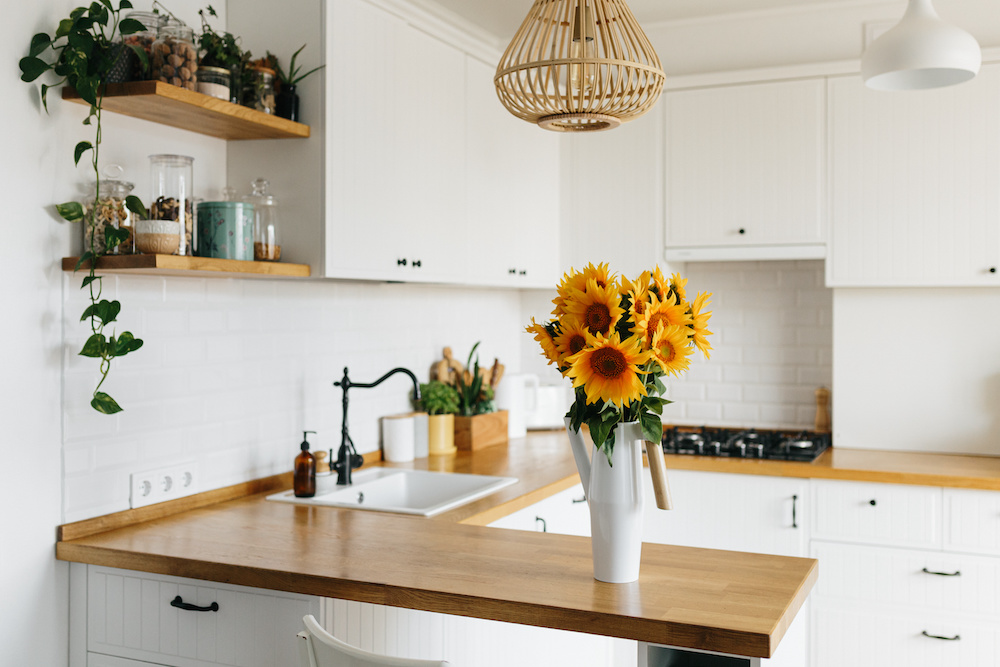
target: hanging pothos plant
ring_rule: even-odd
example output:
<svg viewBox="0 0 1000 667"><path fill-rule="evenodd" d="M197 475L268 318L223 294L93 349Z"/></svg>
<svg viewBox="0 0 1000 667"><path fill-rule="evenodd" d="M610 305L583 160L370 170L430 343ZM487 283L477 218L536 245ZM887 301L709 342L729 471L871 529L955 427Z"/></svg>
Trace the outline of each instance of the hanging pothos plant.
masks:
<svg viewBox="0 0 1000 667"><path fill-rule="evenodd" d="M57 83L40 85L42 103L47 112L47 90L63 84L70 85L91 108L83 124L94 128L94 141L80 141L74 148L75 165L89 152L95 177L94 204L91 210L98 211L100 194L99 151L102 139L102 107L105 84L120 55L123 45L114 43L114 38L145 30L142 23L134 19L121 17L121 11L133 8L129 0L122 0L116 10L109 0L101 0L86 7L78 7L59 23L54 35L40 33L32 36L28 56L20 60L21 80L31 83L49 71L61 78ZM100 390L109 373L112 360L139 349L144 343L129 332L105 335L105 328L116 321L121 309L119 301L102 299L102 278L94 273L98 258L129 238L130 231L109 225L104 230L106 250L98 249L96 233L89 234L90 245L82 254L75 268L89 267L88 275L83 279L81 288L89 291L90 304L83 313L80 321L89 321L92 333L78 354L100 360L100 379L94 390L90 406L103 414L113 414L123 410L110 395ZM68 202L55 207L60 216L69 221L85 220L85 208L78 202ZM148 216L139 198L129 195L125 201L127 208L143 220ZM131 46L145 67L149 65L147 55L141 47Z"/></svg>

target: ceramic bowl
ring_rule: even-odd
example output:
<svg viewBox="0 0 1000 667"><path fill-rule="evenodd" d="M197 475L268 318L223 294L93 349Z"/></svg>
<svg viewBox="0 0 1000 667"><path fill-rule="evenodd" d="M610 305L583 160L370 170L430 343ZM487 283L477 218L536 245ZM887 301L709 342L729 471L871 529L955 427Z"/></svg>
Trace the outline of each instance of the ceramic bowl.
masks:
<svg viewBox="0 0 1000 667"><path fill-rule="evenodd" d="M135 229L136 247L139 252L146 254L173 254L177 252L180 242L180 224L175 221L149 220L140 220L135 223Z"/></svg>

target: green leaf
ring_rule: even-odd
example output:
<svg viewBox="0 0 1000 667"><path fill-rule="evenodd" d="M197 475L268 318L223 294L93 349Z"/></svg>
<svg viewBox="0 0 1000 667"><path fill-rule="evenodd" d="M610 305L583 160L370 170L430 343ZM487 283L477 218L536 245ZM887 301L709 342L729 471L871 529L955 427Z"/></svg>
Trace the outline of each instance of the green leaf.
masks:
<svg viewBox="0 0 1000 667"><path fill-rule="evenodd" d="M106 349L107 342L104 334L93 334L87 341L79 353L79 356L95 358L101 358Z"/></svg>
<svg viewBox="0 0 1000 667"><path fill-rule="evenodd" d="M69 202L56 205L57 213L63 218L69 221L74 221L82 219L84 215L83 205L78 202Z"/></svg>
<svg viewBox="0 0 1000 667"><path fill-rule="evenodd" d="M81 316L80 321L84 321L94 316L97 308L96 304L91 304L86 308Z"/></svg>
<svg viewBox="0 0 1000 667"><path fill-rule="evenodd" d="M143 47L137 44L129 44L128 46L133 50L140 62L141 68L144 73L148 72L150 68L148 55Z"/></svg>
<svg viewBox="0 0 1000 667"><path fill-rule="evenodd" d="M130 237L130 231L126 228L118 228L107 226L105 229L105 245L108 250L112 250Z"/></svg>
<svg viewBox="0 0 1000 667"><path fill-rule="evenodd" d="M97 258L94 252L88 250L83 253L78 260L77 264L74 268L74 271L79 270L83 264L90 260Z"/></svg>
<svg viewBox="0 0 1000 667"><path fill-rule="evenodd" d="M132 3L127 0L121 0L119 7L119 11L126 9L130 9L134 7L133 6Z"/></svg>
<svg viewBox="0 0 1000 667"><path fill-rule="evenodd" d="M50 65L36 57L30 56L22 58L19 62L19 66L22 72L21 80L27 82L32 82L45 72L50 69Z"/></svg>
<svg viewBox="0 0 1000 667"><path fill-rule="evenodd" d="M74 152L74 159L75 165L79 165L78 164L81 158L86 151L93 149L93 145L88 141L80 141L76 146Z"/></svg>
<svg viewBox="0 0 1000 667"><path fill-rule="evenodd" d="M105 6L108 10L113 11L111 12L115 11L113 6L110 2L109 0L100 0L101 4Z"/></svg>
<svg viewBox="0 0 1000 667"><path fill-rule="evenodd" d="M52 87L46 84L41 84L40 88L41 92L41 99L44 110L48 113L47 102L47 92Z"/></svg>
<svg viewBox="0 0 1000 667"><path fill-rule="evenodd" d="M120 302L116 301L101 300L97 305L96 314L98 318L105 325L115 321L121 309Z"/></svg>
<svg viewBox="0 0 1000 667"><path fill-rule="evenodd" d="M72 29L75 22L75 16L80 8L71 13L71 18L61 20L56 31L56 37L66 37Z"/></svg>
<svg viewBox="0 0 1000 667"><path fill-rule="evenodd" d="M600 419L593 419L588 421L588 425L590 429L591 436L596 447L603 449L614 430L615 423L611 422L607 422Z"/></svg>
<svg viewBox="0 0 1000 667"><path fill-rule="evenodd" d="M119 24L119 32L123 35L127 35L143 31L147 28L139 21L131 18L124 18Z"/></svg>
<svg viewBox="0 0 1000 667"><path fill-rule="evenodd" d="M647 412L645 412L640 415L640 422L644 438L648 441L654 443L659 443L663 437L662 427L662 423L659 417Z"/></svg>
<svg viewBox="0 0 1000 667"><path fill-rule="evenodd" d="M36 57L51 45L51 38L45 33L38 33L33 36L31 42L29 50L29 57Z"/></svg>
<svg viewBox="0 0 1000 667"><path fill-rule="evenodd" d="M100 277L95 275L87 275L83 280L81 285L81 289L89 286L92 282L100 280ZM85 318L81 318L81 322L82 320Z"/></svg>
<svg viewBox="0 0 1000 667"><path fill-rule="evenodd" d="M122 409L113 398L103 392L96 392L91 402L91 406L97 411L109 415L122 411Z"/></svg>
<svg viewBox="0 0 1000 667"><path fill-rule="evenodd" d="M133 335L129 332L124 332L116 339L112 338L115 356L123 356L140 348L144 342L140 339L135 339Z"/></svg>
<svg viewBox="0 0 1000 667"><path fill-rule="evenodd" d="M148 212L138 197L134 195L130 195L126 197L125 203L128 210L136 214L142 220L148 219Z"/></svg>

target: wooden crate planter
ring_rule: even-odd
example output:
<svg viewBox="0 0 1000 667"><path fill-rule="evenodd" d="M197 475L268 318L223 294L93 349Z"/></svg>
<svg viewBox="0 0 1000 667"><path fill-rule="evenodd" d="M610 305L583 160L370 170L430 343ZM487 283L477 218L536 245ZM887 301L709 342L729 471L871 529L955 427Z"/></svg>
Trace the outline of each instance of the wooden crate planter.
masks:
<svg viewBox="0 0 1000 667"><path fill-rule="evenodd" d="M501 410L496 412L468 417L456 416L454 440L458 450L473 451L508 442L508 414L506 410Z"/></svg>

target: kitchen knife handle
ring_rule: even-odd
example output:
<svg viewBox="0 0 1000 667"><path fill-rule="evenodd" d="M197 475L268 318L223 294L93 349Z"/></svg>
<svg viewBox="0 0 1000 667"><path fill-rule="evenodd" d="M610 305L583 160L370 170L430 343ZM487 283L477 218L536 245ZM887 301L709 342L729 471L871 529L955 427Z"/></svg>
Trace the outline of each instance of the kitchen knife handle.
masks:
<svg viewBox="0 0 1000 667"><path fill-rule="evenodd" d="M212 602L208 607L202 607L189 603L185 603L180 595L178 595L170 602L170 606L185 610L204 612L219 612L219 606L217 602Z"/></svg>

